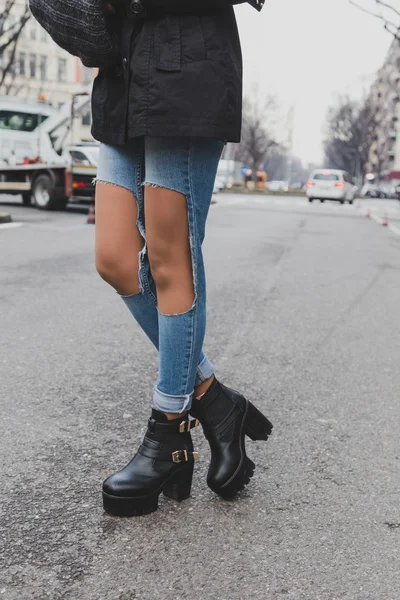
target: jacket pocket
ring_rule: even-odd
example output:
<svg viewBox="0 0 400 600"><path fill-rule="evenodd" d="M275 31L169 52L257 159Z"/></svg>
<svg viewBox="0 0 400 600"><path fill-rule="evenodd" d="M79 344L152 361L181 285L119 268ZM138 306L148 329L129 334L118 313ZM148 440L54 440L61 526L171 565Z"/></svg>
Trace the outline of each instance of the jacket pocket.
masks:
<svg viewBox="0 0 400 600"><path fill-rule="evenodd" d="M200 18L194 15L186 15L182 16L170 15L157 22L155 34L155 43L157 55L156 69L167 71L181 71L182 67L182 63L188 63L207 59L207 53Z"/></svg>
<svg viewBox="0 0 400 600"><path fill-rule="evenodd" d="M182 43L182 55L183 62L189 62L207 60L207 53L203 33L200 17L195 15L186 15L180 17L180 23Z"/></svg>
<svg viewBox="0 0 400 600"><path fill-rule="evenodd" d="M161 20L157 21L155 33L155 43L157 55L156 63L157 69L165 71L180 71L181 69L182 58L181 47L181 35L180 31L179 18L175 16L167 16Z"/></svg>

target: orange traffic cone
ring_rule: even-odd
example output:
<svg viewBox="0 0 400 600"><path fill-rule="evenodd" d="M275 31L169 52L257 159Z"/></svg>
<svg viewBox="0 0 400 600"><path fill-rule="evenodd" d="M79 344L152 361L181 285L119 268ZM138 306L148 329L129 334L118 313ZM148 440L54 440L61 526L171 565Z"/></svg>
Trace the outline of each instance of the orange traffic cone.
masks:
<svg viewBox="0 0 400 600"><path fill-rule="evenodd" d="M87 224L95 224L95 203L92 203L89 208L87 222Z"/></svg>
<svg viewBox="0 0 400 600"><path fill-rule="evenodd" d="M382 226L383 226L387 227L388 225L388 217L387 213L385 213L382 220Z"/></svg>
<svg viewBox="0 0 400 600"><path fill-rule="evenodd" d="M366 217L371 218L371 210L368 208L366 212Z"/></svg>

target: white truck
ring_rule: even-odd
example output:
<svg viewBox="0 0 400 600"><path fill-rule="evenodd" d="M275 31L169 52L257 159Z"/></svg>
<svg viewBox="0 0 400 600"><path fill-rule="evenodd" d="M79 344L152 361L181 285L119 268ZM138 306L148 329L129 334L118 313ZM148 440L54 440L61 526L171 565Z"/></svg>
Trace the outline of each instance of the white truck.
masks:
<svg viewBox="0 0 400 600"><path fill-rule="evenodd" d="M57 110L43 102L31 102L10 97L0 98L0 194L17 194L22 196L23 203L27 205L32 203L38 208L48 210L63 210L69 201L92 201L94 197L94 187L92 182L97 170L97 147L95 143L67 146L66 142L73 127L74 117L87 109L90 102L90 91L76 96Z"/></svg>

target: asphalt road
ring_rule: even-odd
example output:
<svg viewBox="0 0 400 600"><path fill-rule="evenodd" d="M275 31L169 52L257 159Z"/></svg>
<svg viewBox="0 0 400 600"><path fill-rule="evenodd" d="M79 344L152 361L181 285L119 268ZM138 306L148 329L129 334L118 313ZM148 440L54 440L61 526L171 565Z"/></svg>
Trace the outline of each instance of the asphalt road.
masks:
<svg viewBox="0 0 400 600"><path fill-rule="evenodd" d="M17 206L4 206L22 226L0 230L0 440L1 466L0 517L0 597L9 600L354 600L397 600L400 596L400 318L400 237L364 217L355 206L308 204L302 199L221 196L211 211L205 251L208 268L209 313L207 351L215 361L219 379L241 390L269 416L276 427L269 443L248 443L248 452L258 466L252 483L236 502L227 503L214 496L205 483L209 453L200 430L193 435L202 456L196 471L192 498L180 505L162 498L157 514L123 521L103 514L101 501L102 478L127 463L141 439L149 412L151 389L156 376L156 355L114 292L96 276L93 264L94 230L80 213L45 213Z"/></svg>

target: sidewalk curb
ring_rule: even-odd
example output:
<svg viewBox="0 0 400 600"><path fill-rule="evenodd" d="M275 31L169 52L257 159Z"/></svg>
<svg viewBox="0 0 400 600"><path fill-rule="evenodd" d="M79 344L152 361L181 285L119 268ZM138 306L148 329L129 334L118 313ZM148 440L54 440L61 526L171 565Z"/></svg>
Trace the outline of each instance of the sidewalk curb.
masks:
<svg viewBox="0 0 400 600"><path fill-rule="evenodd" d="M0 224L9 223L13 222L12 221L12 218L10 214L4 213L0 213Z"/></svg>

